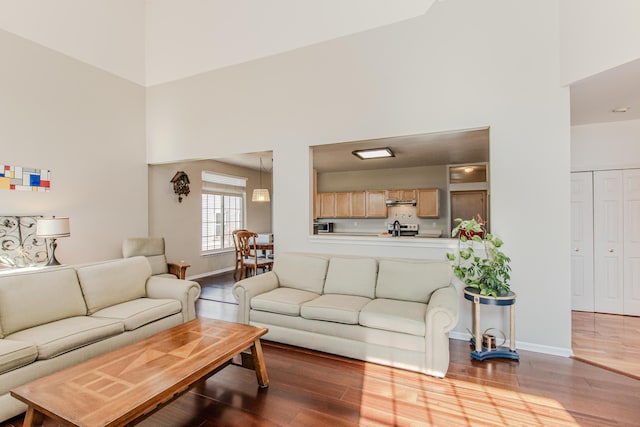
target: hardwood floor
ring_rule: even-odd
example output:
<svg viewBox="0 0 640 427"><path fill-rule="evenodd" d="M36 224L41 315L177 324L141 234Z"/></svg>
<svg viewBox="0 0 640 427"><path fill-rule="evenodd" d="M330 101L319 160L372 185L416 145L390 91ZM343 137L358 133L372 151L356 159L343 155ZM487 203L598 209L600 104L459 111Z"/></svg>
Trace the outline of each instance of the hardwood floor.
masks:
<svg viewBox="0 0 640 427"><path fill-rule="evenodd" d="M638 426L640 418L640 381L573 359L519 350L521 361L492 359L482 362L470 360L468 342L451 340L451 361L446 379L439 379L415 373L279 344L264 342L263 348L271 386L263 390L258 388L254 372L231 365L193 388L141 422L140 426L438 426L579 426ZM235 305L208 300L199 300L198 316L235 320ZM23 421L19 417L3 425L21 426ZM56 425L47 419L46 426Z"/></svg>
<svg viewBox="0 0 640 427"><path fill-rule="evenodd" d="M572 348L575 359L585 361L607 369L626 374L640 380L640 317L572 311Z"/></svg>

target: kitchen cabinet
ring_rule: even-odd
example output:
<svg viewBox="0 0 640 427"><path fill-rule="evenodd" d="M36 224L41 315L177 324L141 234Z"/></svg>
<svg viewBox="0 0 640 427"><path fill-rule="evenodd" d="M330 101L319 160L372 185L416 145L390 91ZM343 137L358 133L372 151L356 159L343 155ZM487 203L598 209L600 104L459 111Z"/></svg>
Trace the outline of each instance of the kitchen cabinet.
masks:
<svg viewBox="0 0 640 427"><path fill-rule="evenodd" d="M416 198L416 190L412 189L410 190L387 190L387 199L394 200L415 200Z"/></svg>
<svg viewBox="0 0 640 427"><path fill-rule="evenodd" d="M335 195L335 216L338 218L349 218L351 215L351 192L336 192Z"/></svg>
<svg viewBox="0 0 640 427"><path fill-rule="evenodd" d="M387 211L385 203L385 190L367 192L363 191L345 192L329 192L317 193L318 207L317 218L387 218Z"/></svg>
<svg viewBox="0 0 640 427"><path fill-rule="evenodd" d="M366 218L387 218L387 213L386 198L387 192L384 190L369 190L365 192L366 194Z"/></svg>
<svg viewBox="0 0 640 427"><path fill-rule="evenodd" d="M317 190L317 171L314 167L313 172L313 196L314 194L313 201L313 218L315 219L320 217L320 205L319 196Z"/></svg>
<svg viewBox="0 0 640 427"><path fill-rule="evenodd" d="M421 218L439 218L440 214L439 209L439 188L434 188L432 189L420 189L416 190L417 194L417 216Z"/></svg>
<svg viewBox="0 0 640 427"><path fill-rule="evenodd" d="M350 218L366 218L366 195L365 191L356 191L351 193L350 206Z"/></svg>
<svg viewBox="0 0 640 427"><path fill-rule="evenodd" d="M324 192L322 193L318 193L318 197L320 206L320 213L319 218L336 218L336 193L332 192Z"/></svg>

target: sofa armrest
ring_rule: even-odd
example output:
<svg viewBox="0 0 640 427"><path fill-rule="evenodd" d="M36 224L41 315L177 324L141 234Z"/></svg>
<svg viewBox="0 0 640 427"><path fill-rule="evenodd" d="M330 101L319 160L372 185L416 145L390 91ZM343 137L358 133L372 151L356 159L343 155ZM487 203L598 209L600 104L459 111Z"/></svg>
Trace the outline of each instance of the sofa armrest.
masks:
<svg viewBox="0 0 640 427"><path fill-rule="evenodd" d="M439 377L444 377L448 369L449 361L449 332L457 325L459 316L459 298L454 286L451 284L448 286L434 291L427 306L426 317L426 334L425 341L426 373Z"/></svg>
<svg viewBox="0 0 640 427"><path fill-rule="evenodd" d="M426 319L427 322L431 321L438 313L444 314L448 321L441 323L444 330L443 331L447 333L455 327L458 321L459 301L458 295L454 286L452 284L446 287L438 289L434 291L427 306Z"/></svg>
<svg viewBox="0 0 640 427"><path fill-rule="evenodd" d="M255 296L277 288L279 285L278 276L273 272L271 271L266 273L254 276L238 281L233 285L232 292L239 304L238 309L237 321L240 323L249 324L250 301Z"/></svg>
<svg viewBox="0 0 640 427"><path fill-rule="evenodd" d="M148 279L146 286L147 297L151 298L166 299L175 299L181 302L182 307L183 321L186 322L196 318L195 303L199 296L201 290L200 285L196 282L170 278L153 276Z"/></svg>

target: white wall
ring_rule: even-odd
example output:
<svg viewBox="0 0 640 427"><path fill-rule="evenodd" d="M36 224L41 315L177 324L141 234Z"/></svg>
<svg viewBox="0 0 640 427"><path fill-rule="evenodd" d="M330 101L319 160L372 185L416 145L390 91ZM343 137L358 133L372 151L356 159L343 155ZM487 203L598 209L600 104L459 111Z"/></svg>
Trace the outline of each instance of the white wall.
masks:
<svg viewBox="0 0 640 427"><path fill-rule="evenodd" d="M0 30L0 49L3 64L0 69L0 162L19 166L50 169L52 174L51 191L46 193L0 190L0 215L53 215L70 217L71 236L58 241L57 258L68 264L120 257L122 238L133 235L147 235L147 167L145 161L144 88L6 32Z"/></svg>
<svg viewBox="0 0 640 427"><path fill-rule="evenodd" d="M436 3L425 16L280 55L147 89L147 125L150 163L274 149L274 228L278 251L307 251L352 254L443 258L445 249L322 244L309 237L311 173L309 146L338 142L490 126L493 231L507 242L504 248L513 259L513 289L518 293L517 326L519 346L567 354L570 348L569 232L569 114L568 89L559 87L558 12L556 1L527 2L458 0ZM468 329L470 305L460 298L461 318L457 331ZM496 320L498 327L505 329L504 315L493 313L484 320ZM554 206L554 217L543 214L547 206Z"/></svg>
<svg viewBox="0 0 640 427"><path fill-rule="evenodd" d="M561 37L561 49L560 53L562 71L561 78L562 84L568 84L636 59L640 57L640 2L636 0L564 0L559 2Z"/></svg>
<svg viewBox="0 0 640 427"><path fill-rule="evenodd" d="M640 120L623 121L577 126L571 127L571 171L577 171L606 170L613 169L640 168Z"/></svg>

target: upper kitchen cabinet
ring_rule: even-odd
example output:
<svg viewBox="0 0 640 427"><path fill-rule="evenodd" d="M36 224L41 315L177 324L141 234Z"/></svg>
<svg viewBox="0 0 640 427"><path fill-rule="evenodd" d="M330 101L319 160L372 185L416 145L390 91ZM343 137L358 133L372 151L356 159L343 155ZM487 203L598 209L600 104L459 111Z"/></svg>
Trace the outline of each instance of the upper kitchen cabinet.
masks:
<svg viewBox="0 0 640 427"><path fill-rule="evenodd" d="M376 190L374 191L332 192L326 192L318 193L317 196L319 207L319 213L316 218L387 218L387 210L385 202L385 195L387 193L383 190Z"/></svg>
<svg viewBox="0 0 640 427"><path fill-rule="evenodd" d="M350 193L350 218L366 218L366 191L356 191Z"/></svg>
<svg viewBox="0 0 640 427"><path fill-rule="evenodd" d="M417 194L417 216L421 218L439 218L440 214L440 206L439 202L440 196L439 188L434 188L432 189L422 189L416 190Z"/></svg>
<svg viewBox="0 0 640 427"><path fill-rule="evenodd" d="M366 218L387 218L388 213L386 203L386 190L381 190L377 191L366 191Z"/></svg>
<svg viewBox="0 0 640 427"><path fill-rule="evenodd" d="M337 218L347 218L351 217L351 202L352 198L350 192L336 192L335 195L335 200L336 208L335 210Z"/></svg>
<svg viewBox="0 0 640 427"><path fill-rule="evenodd" d="M416 200L416 190L388 190L387 193L387 199L392 200Z"/></svg>
<svg viewBox="0 0 640 427"><path fill-rule="evenodd" d="M336 193L330 192L324 192L322 193L318 193L319 211L319 218L336 218Z"/></svg>

